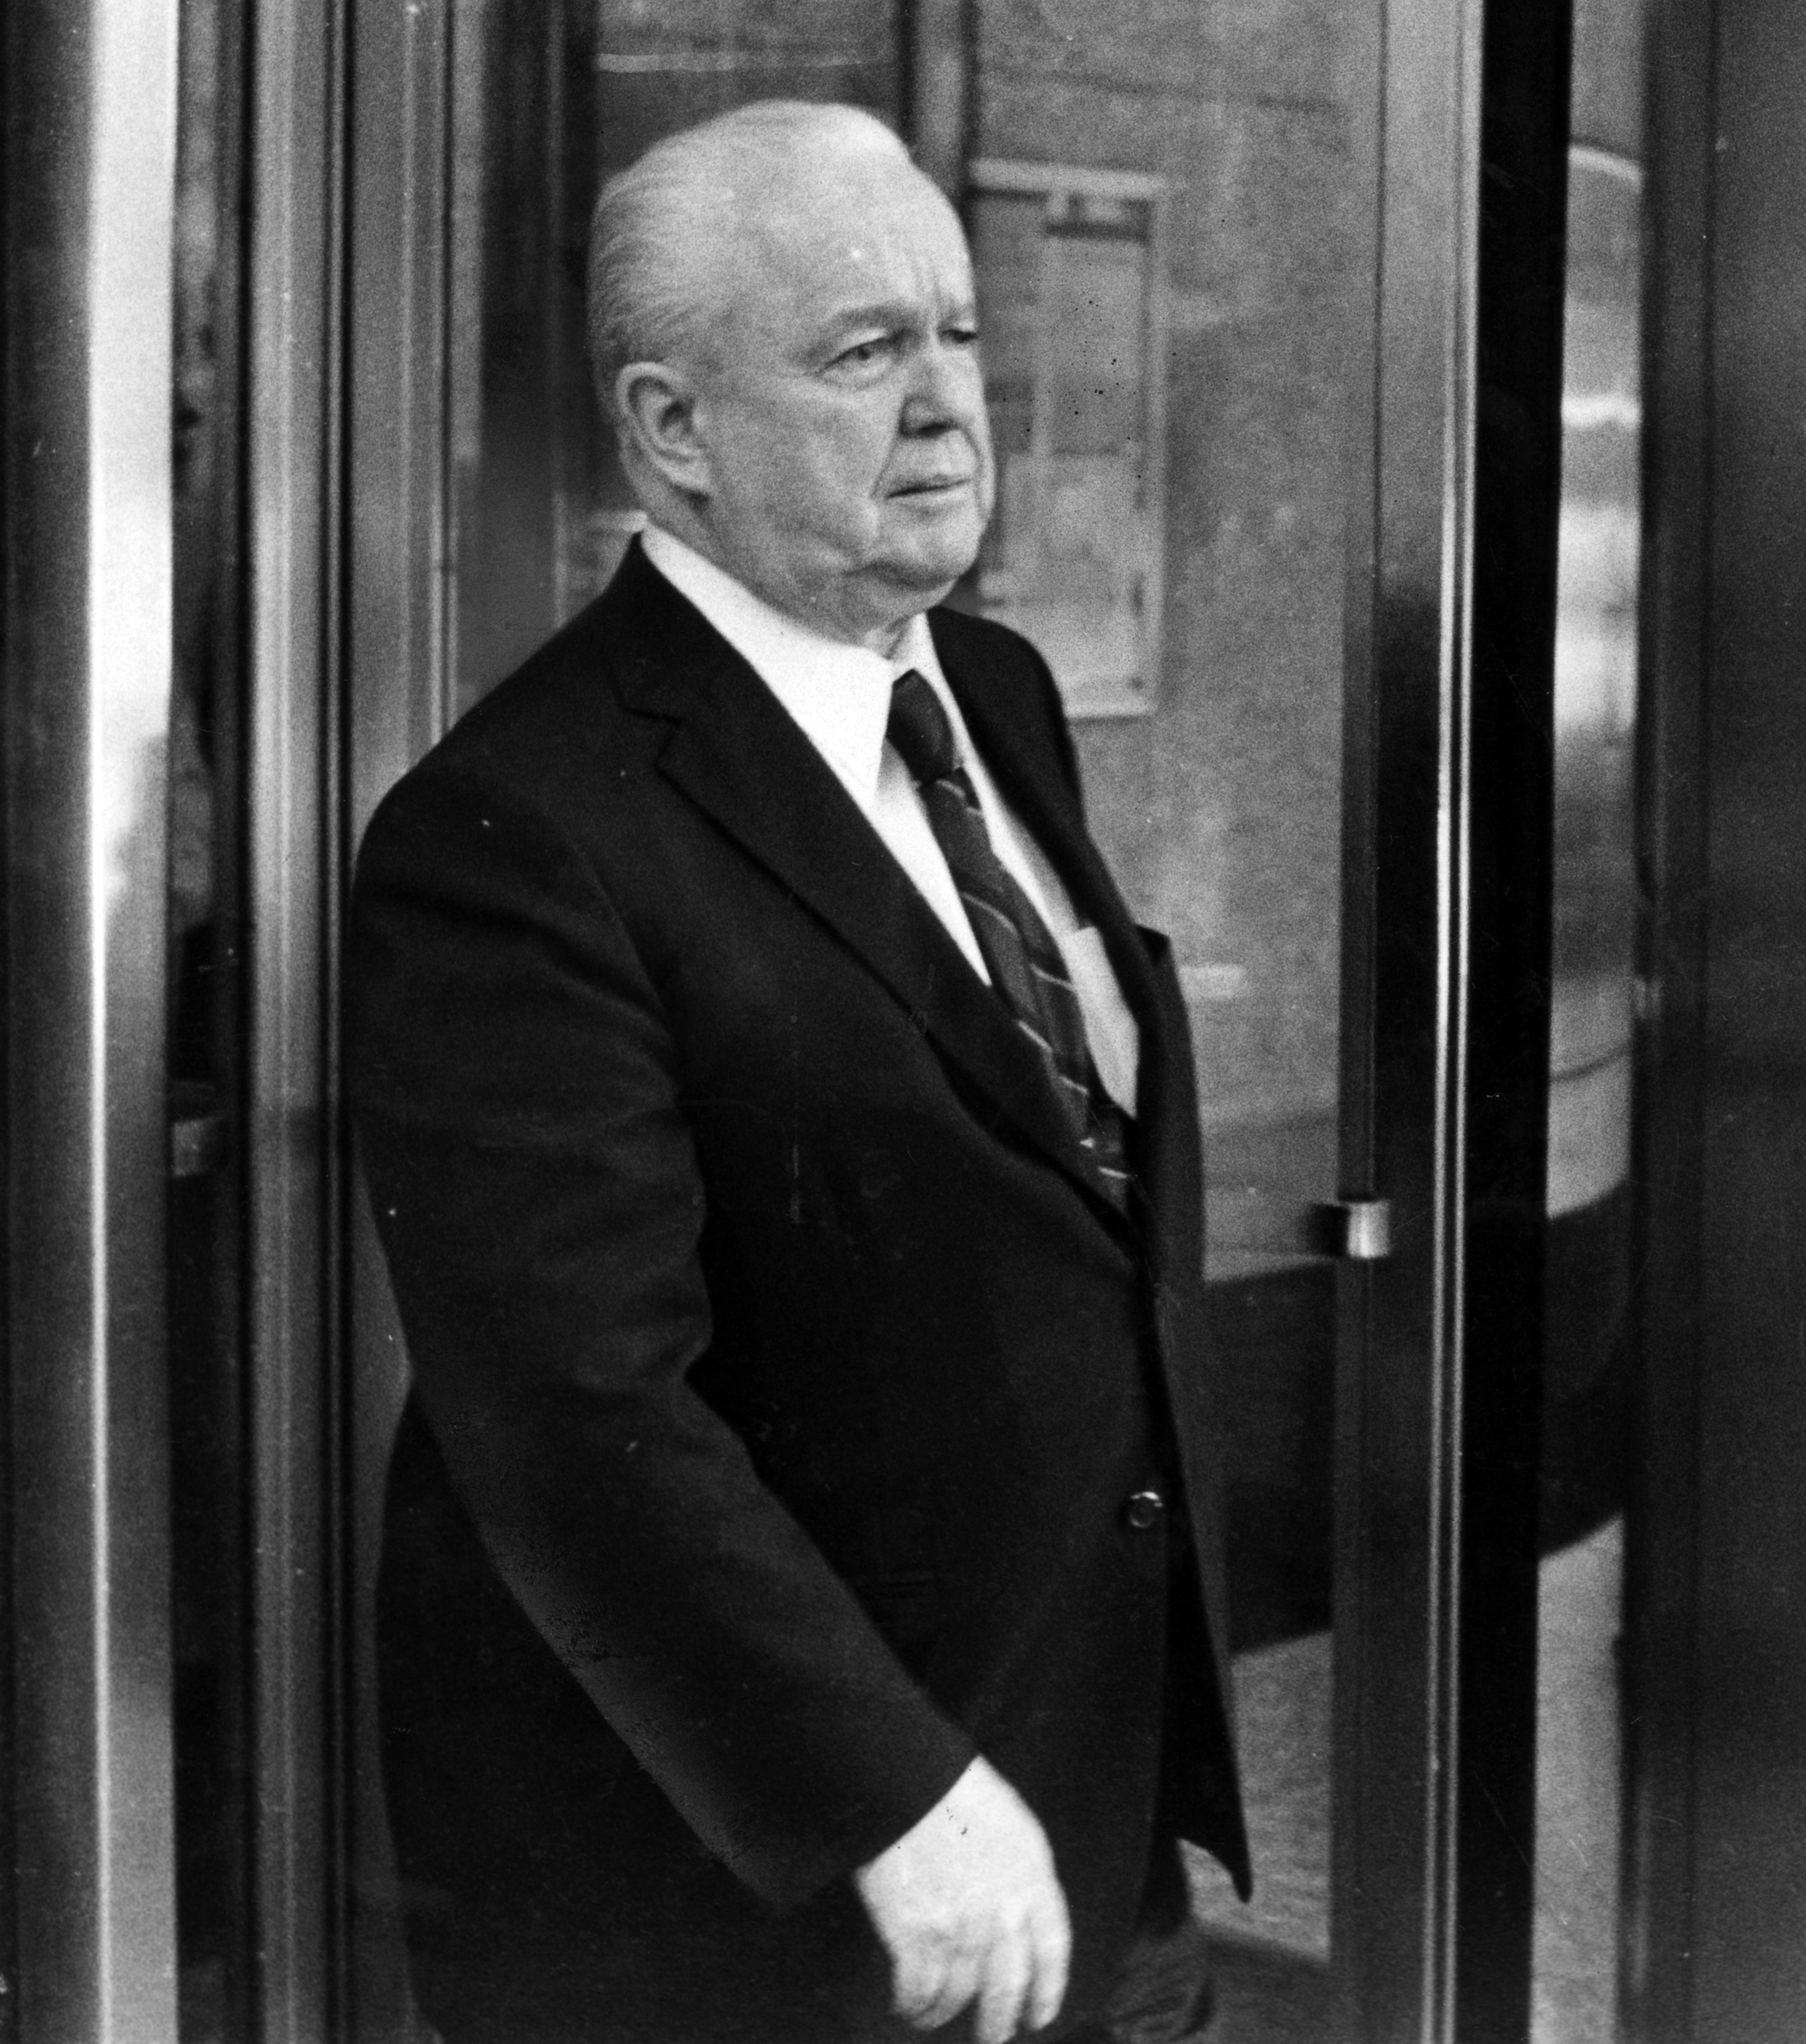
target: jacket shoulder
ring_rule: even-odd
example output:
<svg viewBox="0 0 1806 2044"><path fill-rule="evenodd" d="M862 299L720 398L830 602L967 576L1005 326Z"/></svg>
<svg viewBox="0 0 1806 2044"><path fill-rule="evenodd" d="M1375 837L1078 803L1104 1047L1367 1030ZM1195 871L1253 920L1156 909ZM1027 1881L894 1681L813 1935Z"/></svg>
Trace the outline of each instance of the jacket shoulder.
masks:
<svg viewBox="0 0 1806 2044"><path fill-rule="evenodd" d="M620 729L623 710L616 682L621 639L617 609L606 593L591 601L475 702L428 752L420 763L469 772L486 764L499 769L524 757L537 767L548 752L555 756L575 743L593 743Z"/></svg>
<svg viewBox="0 0 1806 2044"><path fill-rule="evenodd" d="M488 790L553 816L573 808L578 814L593 804L598 787L644 780L669 734L663 724L636 715L624 704L618 682L626 636L612 589L589 604L470 708L391 787L371 822L373 832L398 812L412 813L434 791L459 786Z"/></svg>
<svg viewBox="0 0 1806 2044"><path fill-rule="evenodd" d="M997 620L966 610L941 605L928 613L937 651L959 663L970 664L978 671L997 670L1043 682L1056 705L1058 698L1047 663L1035 645L1020 633Z"/></svg>

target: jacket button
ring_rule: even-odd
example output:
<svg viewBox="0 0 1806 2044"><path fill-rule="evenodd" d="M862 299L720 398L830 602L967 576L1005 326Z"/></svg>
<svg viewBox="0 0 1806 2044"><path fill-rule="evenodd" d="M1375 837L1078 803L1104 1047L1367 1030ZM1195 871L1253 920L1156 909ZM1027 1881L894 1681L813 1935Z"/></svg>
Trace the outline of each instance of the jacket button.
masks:
<svg viewBox="0 0 1806 2044"><path fill-rule="evenodd" d="M1128 1525L1134 1530L1143 1531L1151 1530L1162 1522L1166 1509L1166 1500L1158 1490L1143 1489L1133 1493L1128 1500L1125 1514Z"/></svg>

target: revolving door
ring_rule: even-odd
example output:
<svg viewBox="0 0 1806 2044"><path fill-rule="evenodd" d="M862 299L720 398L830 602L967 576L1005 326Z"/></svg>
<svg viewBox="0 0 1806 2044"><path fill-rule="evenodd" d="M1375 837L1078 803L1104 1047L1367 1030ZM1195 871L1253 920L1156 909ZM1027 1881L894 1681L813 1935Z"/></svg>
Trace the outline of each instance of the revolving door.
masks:
<svg viewBox="0 0 1806 2044"><path fill-rule="evenodd" d="M1250 1912L1194 1869L1238 2038L1612 2034L1619 1739L1615 1666L1631 1228L1643 233L1642 19L1634 6L1189 10L863 0L855 6L451 0L316 11L163 0L134 41L101 5L54 148L16 144L9 233L81 315L61 386L18 378L6 461L13 644L38 692L8 724L17 1811L22 1864L77 1883L20 1885L20 2034L402 2038L409 2027L367 1720L376 1488L405 1369L337 1099L337 916L358 829L394 775L608 576L635 517L585 380L579 262L594 183L659 133L747 98L848 98L900 124L964 205L978 260L1001 486L999 523L961 601L1013 622L1047 647L1074 722L1095 832L1138 911L1174 937L1196 1042L1212 1185L1207 1258L1225 1388L1238 1676L1263 1887ZM129 482L52 436L55 471L29 468L28 426L70 393ZM48 33L19 16L10 90L54 72ZM68 234L31 243L31 194L62 195ZM46 617L98 619L114 636L29 639ZM9 351L37 314L13 289Z"/></svg>

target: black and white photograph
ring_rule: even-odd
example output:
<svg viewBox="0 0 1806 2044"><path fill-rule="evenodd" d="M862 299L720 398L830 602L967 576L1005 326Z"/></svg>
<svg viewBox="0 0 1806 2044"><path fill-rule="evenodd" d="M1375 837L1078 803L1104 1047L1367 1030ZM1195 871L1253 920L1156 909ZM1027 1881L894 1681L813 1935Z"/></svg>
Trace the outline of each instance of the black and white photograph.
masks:
<svg viewBox="0 0 1806 2044"><path fill-rule="evenodd" d="M1806 2008L1806 9L1773 0L15 0L0 23L0 2044L1798 2044Z"/></svg>

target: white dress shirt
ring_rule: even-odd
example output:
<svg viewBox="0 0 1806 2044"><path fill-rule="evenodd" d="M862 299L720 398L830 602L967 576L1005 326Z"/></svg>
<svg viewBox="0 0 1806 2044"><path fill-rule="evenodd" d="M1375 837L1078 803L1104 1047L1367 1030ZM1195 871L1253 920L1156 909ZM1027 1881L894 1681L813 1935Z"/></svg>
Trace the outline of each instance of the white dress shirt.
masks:
<svg viewBox="0 0 1806 2044"><path fill-rule="evenodd" d="M942 670L924 613L909 618L893 657L825 636L779 612L676 536L653 525L642 534L647 559L754 668L836 776L986 983L990 977L913 779L886 736L894 679L913 667L934 688L951 720L959 758L976 790L994 851L1038 910L1061 953L1077 994L1098 1075L1112 1098L1128 1114L1135 1112L1139 1037L1096 928L1082 925L1066 891L1044 854L1002 800L973 743Z"/></svg>

